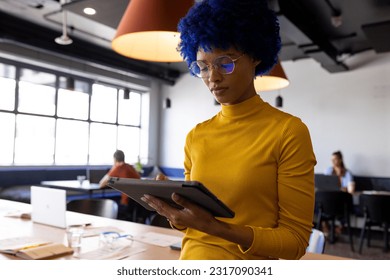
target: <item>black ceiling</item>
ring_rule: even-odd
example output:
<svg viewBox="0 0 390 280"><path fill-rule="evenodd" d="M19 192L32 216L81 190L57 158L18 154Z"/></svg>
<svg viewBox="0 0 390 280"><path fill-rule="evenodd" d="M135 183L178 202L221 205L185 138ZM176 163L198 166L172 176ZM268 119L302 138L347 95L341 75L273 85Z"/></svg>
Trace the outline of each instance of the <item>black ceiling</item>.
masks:
<svg viewBox="0 0 390 280"><path fill-rule="evenodd" d="M347 66L343 63L343 59L364 51L374 49L377 53L390 51L390 0L282 0L276 1L270 1L274 9L278 13L281 25L281 31L283 42L283 47L281 55L281 60L291 60L298 59L302 57L311 57L320 62L322 66L330 72L337 72L347 70ZM340 26L332 24L332 16L339 15L340 21Z"/></svg>
<svg viewBox="0 0 390 280"><path fill-rule="evenodd" d="M110 40L113 35L127 4L128 0L87 0L69 1L64 7L71 18L68 23L70 35L74 41L72 45L64 46L55 44L53 40L61 31L61 6L58 0L0 0L0 44L13 42L53 52L128 70L158 78L172 85L180 73L187 71L184 63L149 63L126 58L113 52L110 47ZM280 57L282 61L312 58L319 62L323 68L331 72L347 71L348 67L342 60L367 50L373 50L378 53L390 51L390 0L269 0L270 7L277 12L281 24L282 48ZM98 13L92 17L85 16L81 11L84 6L96 7ZM339 16L339 26L332 24L331 16Z"/></svg>

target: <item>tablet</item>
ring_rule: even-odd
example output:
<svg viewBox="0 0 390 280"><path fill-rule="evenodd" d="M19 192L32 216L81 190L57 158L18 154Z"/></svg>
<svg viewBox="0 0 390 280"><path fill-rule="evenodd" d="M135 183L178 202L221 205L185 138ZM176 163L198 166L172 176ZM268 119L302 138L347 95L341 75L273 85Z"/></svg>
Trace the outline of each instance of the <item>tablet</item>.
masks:
<svg viewBox="0 0 390 280"><path fill-rule="evenodd" d="M141 198L144 194L148 194L160 198L174 207L182 208L174 202L171 198L172 193L176 193L189 200L201 206L217 217L233 218L235 213L230 209L213 194L203 185L199 182L195 181L183 181L135 179L111 177L108 182L108 186L121 192L128 196L144 207L149 210L154 211L149 205L141 200Z"/></svg>

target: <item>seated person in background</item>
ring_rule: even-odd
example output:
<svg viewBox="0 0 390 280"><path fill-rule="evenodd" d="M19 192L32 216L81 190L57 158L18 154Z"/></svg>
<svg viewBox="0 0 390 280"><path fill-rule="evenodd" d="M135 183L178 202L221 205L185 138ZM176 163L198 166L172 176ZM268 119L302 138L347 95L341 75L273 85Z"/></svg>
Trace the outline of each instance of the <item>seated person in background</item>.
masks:
<svg viewBox="0 0 390 280"><path fill-rule="evenodd" d="M351 172L346 168L344 163L342 153L339 151L337 151L332 154L331 162L332 161L333 166L328 167L323 174L328 175L335 175L339 177L342 192L343 191L345 191L350 193L354 193L355 189L355 184L353 176Z"/></svg>
<svg viewBox="0 0 390 280"><path fill-rule="evenodd" d="M125 156L123 151L118 150L113 154L114 160L114 164L107 174L100 180L99 184L101 189L102 188L106 187L110 177L131 178L140 179L141 177L139 173L135 169L133 166L125 162ZM125 194L121 194L121 198L119 208L119 218L123 217L124 214L132 211L132 209L129 209L129 198Z"/></svg>

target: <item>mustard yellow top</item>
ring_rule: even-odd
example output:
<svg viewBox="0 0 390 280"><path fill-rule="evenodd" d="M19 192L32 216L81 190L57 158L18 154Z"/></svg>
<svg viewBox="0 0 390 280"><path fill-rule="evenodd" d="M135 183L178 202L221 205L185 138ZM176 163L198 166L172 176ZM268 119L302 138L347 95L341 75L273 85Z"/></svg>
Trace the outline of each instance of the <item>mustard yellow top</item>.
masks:
<svg viewBox="0 0 390 280"><path fill-rule="evenodd" d="M239 104L227 106L222 105L222 110L212 118L195 126L187 136L185 148L185 180L199 180L236 213L234 218L218 218L228 223L237 224L251 227L254 233L254 239L250 248L245 250L238 245L220 238L189 228L185 230L181 259L299 259L305 252L311 231L314 209L314 166L316 162L308 129L298 118L275 109L257 95Z"/></svg>

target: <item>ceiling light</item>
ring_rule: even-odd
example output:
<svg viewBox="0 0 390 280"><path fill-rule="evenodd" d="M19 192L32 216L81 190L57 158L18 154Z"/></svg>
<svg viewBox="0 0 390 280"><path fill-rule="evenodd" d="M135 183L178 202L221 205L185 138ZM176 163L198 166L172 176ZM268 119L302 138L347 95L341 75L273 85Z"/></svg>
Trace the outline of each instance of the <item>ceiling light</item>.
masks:
<svg viewBox="0 0 390 280"><path fill-rule="evenodd" d="M68 77L66 80L66 89L69 90L73 90L71 91L75 90L75 81L73 77Z"/></svg>
<svg viewBox="0 0 390 280"><path fill-rule="evenodd" d="M124 89L123 99L127 100L130 99L130 90L127 88Z"/></svg>
<svg viewBox="0 0 390 280"><path fill-rule="evenodd" d="M337 28L341 26L343 22L342 19L342 14L340 10L334 7L330 0L325 0L325 1L328 5L331 11L331 24L335 27Z"/></svg>
<svg viewBox="0 0 390 280"><path fill-rule="evenodd" d="M67 13L64 9L62 12L63 23L62 21L62 35L59 37L55 38L55 42L58 44L63 45L68 45L72 43L73 42L71 38L68 37L67 32ZM61 0L61 5L62 5L66 4L67 0Z"/></svg>
<svg viewBox="0 0 390 280"><path fill-rule="evenodd" d="M279 94L276 98L275 102L275 106L279 108L283 107L283 99Z"/></svg>
<svg viewBox="0 0 390 280"><path fill-rule="evenodd" d="M187 12L193 4L193 0L182 0L178 1L166 0L131 0L120 22L115 36L112 42L112 48L120 54L128 57L142 60L160 62L179 62L183 60L177 49L180 40L180 36L177 30L177 25L179 21Z"/></svg>
<svg viewBox="0 0 390 280"><path fill-rule="evenodd" d="M269 73L260 77L257 77L254 81L256 92L271 91L272 91L284 88L288 86L289 85L289 81L279 61L270 71Z"/></svg>
<svg viewBox="0 0 390 280"><path fill-rule="evenodd" d="M83 12L88 15L94 15L96 14L96 10L95 9L90 7L87 7L83 9Z"/></svg>
<svg viewBox="0 0 390 280"><path fill-rule="evenodd" d="M67 45L72 44L73 40L66 35L62 35L59 37L55 38L55 42L58 44L63 45Z"/></svg>
<svg viewBox="0 0 390 280"><path fill-rule="evenodd" d="M332 14L331 18L331 22L334 27L336 27L336 28L341 26L343 22L342 19L341 13L335 13L333 14Z"/></svg>

